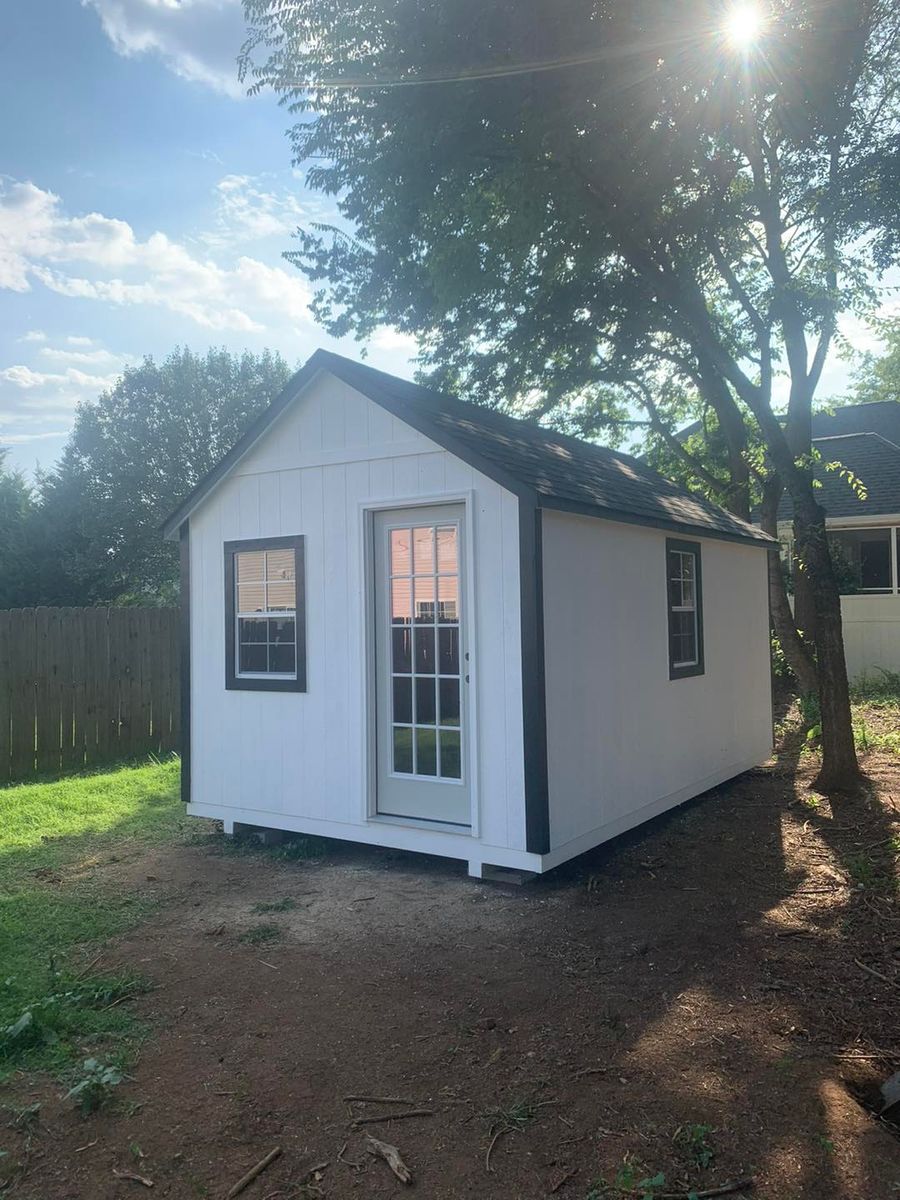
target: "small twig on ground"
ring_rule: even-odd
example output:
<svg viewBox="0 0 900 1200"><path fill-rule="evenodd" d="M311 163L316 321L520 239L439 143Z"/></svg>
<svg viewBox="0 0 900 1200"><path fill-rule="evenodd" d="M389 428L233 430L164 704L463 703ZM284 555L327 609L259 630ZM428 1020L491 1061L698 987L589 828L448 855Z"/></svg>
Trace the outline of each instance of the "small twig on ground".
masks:
<svg viewBox="0 0 900 1200"><path fill-rule="evenodd" d="M395 1176L404 1184L412 1183L412 1173L404 1162L397 1148L366 1134L366 1150L375 1157L381 1158L386 1162Z"/></svg>
<svg viewBox="0 0 900 1200"><path fill-rule="evenodd" d="M380 1114L375 1116L355 1118L352 1122L353 1127L369 1124L382 1123L402 1119L418 1117L434 1116L434 1110L418 1109L414 1109L406 1112Z"/></svg>
<svg viewBox="0 0 900 1200"><path fill-rule="evenodd" d="M490 1173L493 1170L490 1164L491 1155L495 1145L501 1136L512 1131L510 1128L505 1126L499 1126L494 1132L487 1149L485 1157L485 1170Z"/></svg>
<svg viewBox="0 0 900 1200"><path fill-rule="evenodd" d="M74 1153L80 1153L96 1145L99 1139L94 1139L94 1140L83 1145L75 1149Z"/></svg>
<svg viewBox="0 0 900 1200"><path fill-rule="evenodd" d="M339 1151L336 1157L337 1161L349 1167L355 1171L360 1171L363 1167L363 1163L354 1161L343 1157L347 1147L347 1142L344 1142Z"/></svg>
<svg viewBox="0 0 900 1200"><path fill-rule="evenodd" d="M358 903L374 900L377 897L374 895L369 895L367 896L358 897L350 901L347 907L351 906Z"/></svg>
<svg viewBox="0 0 900 1200"><path fill-rule="evenodd" d="M243 1191L270 1165L281 1155L282 1149L279 1145L271 1151L245 1174L230 1190L227 1194L226 1200L232 1200Z"/></svg>
<svg viewBox="0 0 900 1200"><path fill-rule="evenodd" d="M112 1172L115 1177L119 1179L130 1181L138 1183L147 1188L154 1188L154 1182L148 1178L131 1172L121 1172L114 1168Z"/></svg>
<svg viewBox="0 0 900 1200"><path fill-rule="evenodd" d="M100 1010L101 1012L105 1012L123 1002L137 999L136 994L123 994Z"/></svg>
<svg viewBox="0 0 900 1200"><path fill-rule="evenodd" d="M342 1098L344 1102L398 1104L413 1106L417 1101L398 1097L388 1096L356 1095L349 1095Z"/></svg>
<svg viewBox="0 0 900 1200"><path fill-rule="evenodd" d="M655 1193L655 1200L711 1200L715 1197L725 1196L740 1191L752 1189L754 1185L753 1177L745 1177L713 1188L701 1190L692 1189L687 1191L673 1192L661 1192ZM635 1196L644 1196L646 1192L634 1190L619 1193L620 1195Z"/></svg>
<svg viewBox="0 0 900 1200"><path fill-rule="evenodd" d="M897 982L875 969L862 962L858 959L854 958L855 964L863 970L891 986L896 987L900 986Z"/></svg>
<svg viewBox="0 0 900 1200"><path fill-rule="evenodd" d="M589 1075L607 1073L608 1069L607 1067L592 1066L582 1068L574 1073L572 1077L573 1081Z"/></svg>
<svg viewBox="0 0 900 1200"><path fill-rule="evenodd" d="M271 969L276 971L280 970L280 968L264 960L258 960L261 964Z"/></svg>

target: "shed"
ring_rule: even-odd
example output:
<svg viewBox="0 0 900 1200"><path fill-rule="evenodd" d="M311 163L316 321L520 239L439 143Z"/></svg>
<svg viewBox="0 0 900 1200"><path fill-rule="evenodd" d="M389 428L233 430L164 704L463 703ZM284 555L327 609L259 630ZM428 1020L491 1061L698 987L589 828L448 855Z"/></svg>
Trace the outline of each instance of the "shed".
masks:
<svg viewBox="0 0 900 1200"><path fill-rule="evenodd" d="M166 536L180 538L183 576L184 735L183 790L189 813L237 824L301 832L463 859L477 877L489 866L542 872L764 761L772 745L766 534L678 487L636 459L424 388L320 349L165 525Z"/></svg>

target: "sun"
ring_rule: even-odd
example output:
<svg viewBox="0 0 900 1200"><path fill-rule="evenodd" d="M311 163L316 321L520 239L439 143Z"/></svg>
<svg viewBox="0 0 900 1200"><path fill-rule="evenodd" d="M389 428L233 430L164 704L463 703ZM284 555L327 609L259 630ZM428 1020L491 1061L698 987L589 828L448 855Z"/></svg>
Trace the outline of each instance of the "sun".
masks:
<svg viewBox="0 0 900 1200"><path fill-rule="evenodd" d="M761 8L755 3L736 3L727 14L723 28L728 41L737 49L746 50L751 48L758 40L764 29L764 18Z"/></svg>

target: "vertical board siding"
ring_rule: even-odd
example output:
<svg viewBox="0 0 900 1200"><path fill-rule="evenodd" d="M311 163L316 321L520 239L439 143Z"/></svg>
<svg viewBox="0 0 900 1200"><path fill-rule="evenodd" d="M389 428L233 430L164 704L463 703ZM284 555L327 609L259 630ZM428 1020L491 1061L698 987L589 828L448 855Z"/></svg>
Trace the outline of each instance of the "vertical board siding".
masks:
<svg viewBox="0 0 900 1200"><path fill-rule="evenodd" d="M126 758L178 750L180 741L178 609L39 608L22 610L0 610L0 785L40 775L76 770Z"/></svg>
<svg viewBox="0 0 900 1200"><path fill-rule="evenodd" d="M363 571L363 506L393 503L404 508L449 492L470 496L468 517L474 557L474 604L471 635L476 651L470 670L476 710L474 770L479 801L477 842L525 849L518 563L517 498L342 383L323 376L191 516L192 629L192 802L259 816L260 825L273 813L359 826L367 821L368 779L366 638L369 594ZM229 539L298 535L306 537L307 692L302 694L225 691L222 647L224 639L223 543Z"/></svg>
<svg viewBox="0 0 900 1200"><path fill-rule="evenodd" d="M701 538L705 673L685 678L669 679L666 544L665 531L547 511L543 519L545 651L551 845L553 850L594 833L602 841L605 827L625 829L646 818L637 816L669 797L702 792L709 778L723 779L769 757L772 741L766 554L756 547Z"/></svg>

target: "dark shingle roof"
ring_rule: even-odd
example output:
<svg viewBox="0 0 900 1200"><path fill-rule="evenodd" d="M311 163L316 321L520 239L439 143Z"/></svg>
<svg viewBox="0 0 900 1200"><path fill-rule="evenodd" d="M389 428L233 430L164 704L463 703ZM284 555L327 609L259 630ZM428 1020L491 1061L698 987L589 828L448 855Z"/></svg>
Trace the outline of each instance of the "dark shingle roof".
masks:
<svg viewBox="0 0 900 1200"><path fill-rule="evenodd" d="M821 411L813 414L812 429L814 439L855 434L874 433L900 446L900 401L882 401L837 408L829 412Z"/></svg>
<svg viewBox="0 0 900 1200"><path fill-rule="evenodd" d="M828 517L851 517L870 518L881 515L900 513L900 446L877 433L865 432L839 436L817 437L814 444L822 457L823 465L816 470L816 477L822 484L815 497L824 508ZM839 470L826 470L824 464L838 462L859 479L866 489L866 498L861 500L851 485ZM785 496L779 509L779 520L790 519L792 512L790 500Z"/></svg>
<svg viewBox="0 0 900 1200"><path fill-rule="evenodd" d="M767 543L770 539L759 530L712 503L690 493L631 456L554 432L545 428L414 384L320 349L219 466L195 490L166 523L164 530L170 536L203 498L257 440L319 370L327 370L434 441L517 494L534 498L540 506L662 527L691 531L698 535Z"/></svg>

